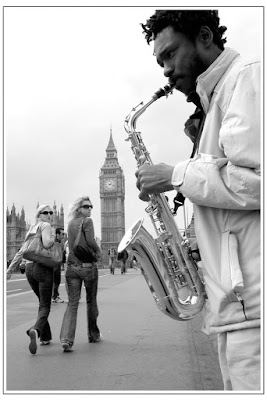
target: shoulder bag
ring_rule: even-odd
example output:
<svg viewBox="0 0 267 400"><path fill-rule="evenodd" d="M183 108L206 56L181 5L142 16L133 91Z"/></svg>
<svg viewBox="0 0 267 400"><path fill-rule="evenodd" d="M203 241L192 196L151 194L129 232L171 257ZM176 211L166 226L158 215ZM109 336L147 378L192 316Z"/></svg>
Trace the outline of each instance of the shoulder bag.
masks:
<svg viewBox="0 0 267 400"><path fill-rule="evenodd" d="M81 261L84 263L90 263L95 262L98 260L98 256L96 252L92 249L92 247L88 245L84 232L83 227L84 219L83 219L80 224L76 238L74 242L73 248L73 252L76 257Z"/></svg>
<svg viewBox="0 0 267 400"><path fill-rule="evenodd" d="M62 248L60 243L56 242L48 249L43 246L40 226L37 231L35 235L30 235L26 240L20 250L23 252L23 258L27 260L39 263L46 267L53 268L62 265Z"/></svg>

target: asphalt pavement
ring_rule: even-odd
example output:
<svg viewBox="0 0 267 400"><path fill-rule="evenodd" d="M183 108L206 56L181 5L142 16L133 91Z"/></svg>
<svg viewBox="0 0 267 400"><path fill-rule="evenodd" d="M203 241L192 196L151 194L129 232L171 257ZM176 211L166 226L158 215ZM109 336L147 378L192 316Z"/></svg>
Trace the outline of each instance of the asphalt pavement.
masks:
<svg viewBox="0 0 267 400"><path fill-rule="evenodd" d="M201 316L187 322L179 322L165 316L157 307L140 271L130 270L123 276L117 270L115 275L110 275L107 269L100 275L98 297L99 312L98 324L104 339L98 343L88 343L87 333L85 293L84 288L78 311L78 317L75 342L71 353L62 352L59 336L63 315L66 307L67 297L63 282L60 287L60 294L66 303L52 304L49 319L54 339L49 346L38 346L37 355L31 355L28 349L29 341L26 331L35 321L38 305L36 297L31 291L22 295L14 295L7 298L6 310L7 322L6 330L5 385L4 392L10 394L14 393L45 394L75 393L79 394L88 393L107 394L124 393L166 393L170 394L186 392L192 393L219 392L223 389L216 348L216 338L207 336L201 332Z"/></svg>

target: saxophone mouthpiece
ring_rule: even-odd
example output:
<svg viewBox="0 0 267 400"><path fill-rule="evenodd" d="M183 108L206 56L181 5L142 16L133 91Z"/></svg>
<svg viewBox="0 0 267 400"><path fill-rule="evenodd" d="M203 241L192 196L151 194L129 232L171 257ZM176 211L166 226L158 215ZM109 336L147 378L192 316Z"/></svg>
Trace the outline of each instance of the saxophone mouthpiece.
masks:
<svg viewBox="0 0 267 400"><path fill-rule="evenodd" d="M167 96L172 93L174 86L175 88L175 83L165 85L162 89L161 87L157 92L156 90L155 94L151 97L156 100L157 99L162 98L160 97Z"/></svg>

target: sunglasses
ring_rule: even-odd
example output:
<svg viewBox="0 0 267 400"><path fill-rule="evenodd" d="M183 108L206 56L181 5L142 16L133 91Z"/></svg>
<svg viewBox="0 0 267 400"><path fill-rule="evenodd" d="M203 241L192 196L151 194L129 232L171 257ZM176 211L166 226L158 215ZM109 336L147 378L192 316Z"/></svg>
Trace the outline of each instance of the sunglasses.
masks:
<svg viewBox="0 0 267 400"><path fill-rule="evenodd" d="M86 205L88 204L84 205L83 204L82 208L87 209L91 208L92 210L93 206L91 205Z"/></svg>
<svg viewBox="0 0 267 400"><path fill-rule="evenodd" d="M47 214L53 215L53 211L44 211L39 214L49 215Z"/></svg>

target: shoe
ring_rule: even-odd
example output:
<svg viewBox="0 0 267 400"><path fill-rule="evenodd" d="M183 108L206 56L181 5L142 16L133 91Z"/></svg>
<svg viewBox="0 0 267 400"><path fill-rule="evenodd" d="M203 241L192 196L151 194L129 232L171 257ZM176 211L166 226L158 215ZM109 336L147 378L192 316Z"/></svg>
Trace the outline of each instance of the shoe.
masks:
<svg viewBox="0 0 267 400"><path fill-rule="evenodd" d="M91 335L89 338L89 343L95 343L101 341L102 339L103 338L101 333L98 334L100 335L96 338L93 338Z"/></svg>
<svg viewBox="0 0 267 400"><path fill-rule="evenodd" d="M64 299L63 301L59 296L57 298L52 300L53 303L64 303Z"/></svg>
<svg viewBox="0 0 267 400"><path fill-rule="evenodd" d="M29 349L31 353L32 354L36 354L37 348L37 340L38 334L36 330L35 329L31 329L29 332L29 336L31 341L30 342Z"/></svg>
<svg viewBox="0 0 267 400"><path fill-rule="evenodd" d="M74 349L72 349L72 345L71 345L68 343L62 343L62 350L65 352L70 352Z"/></svg>
<svg viewBox="0 0 267 400"><path fill-rule="evenodd" d="M48 341L40 341L40 345L43 346L49 345L50 344L50 340Z"/></svg>

